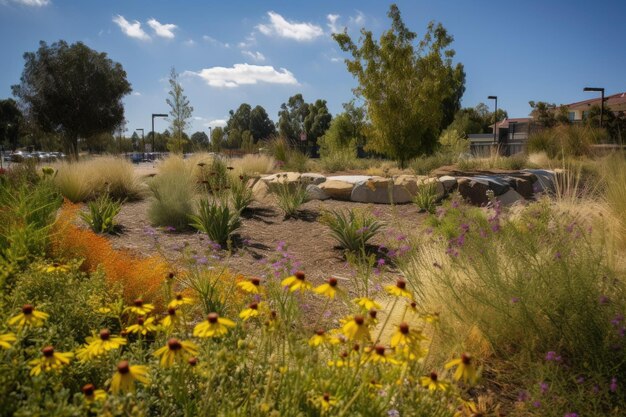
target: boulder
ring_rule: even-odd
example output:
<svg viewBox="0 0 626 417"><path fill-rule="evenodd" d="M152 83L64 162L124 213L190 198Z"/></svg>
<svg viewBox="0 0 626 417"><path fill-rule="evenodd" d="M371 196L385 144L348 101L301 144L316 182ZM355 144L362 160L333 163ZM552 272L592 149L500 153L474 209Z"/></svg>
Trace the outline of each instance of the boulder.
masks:
<svg viewBox="0 0 626 417"><path fill-rule="evenodd" d="M327 177L327 181L330 180L339 181L348 183L353 184L353 185L363 181L367 181L369 179L374 178L373 176L361 175L341 175L339 176L331 176Z"/></svg>
<svg viewBox="0 0 626 417"><path fill-rule="evenodd" d="M508 181L512 188L518 193L525 199L532 199L534 196L533 186L533 182L527 177L508 177Z"/></svg>
<svg viewBox="0 0 626 417"><path fill-rule="evenodd" d="M313 184L309 184L306 189L307 189L309 199L312 200L325 200L330 198L330 196L323 190L317 185Z"/></svg>
<svg viewBox="0 0 626 417"><path fill-rule="evenodd" d="M540 193L544 192L549 193L556 193L556 176L554 172L555 171L536 169L526 169L521 172L527 172L533 174L537 179L533 184L533 189L535 193Z"/></svg>
<svg viewBox="0 0 626 417"><path fill-rule="evenodd" d="M261 180L267 183L285 182L290 183L296 182L300 180L302 175L297 172L281 172L283 173L278 173L262 177Z"/></svg>
<svg viewBox="0 0 626 417"><path fill-rule="evenodd" d="M255 200L260 203L265 204L273 204L274 202L273 198L270 191L268 184L264 181L261 180L256 182L252 188L252 193Z"/></svg>
<svg viewBox="0 0 626 417"><path fill-rule="evenodd" d="M390 192L393 197L394 185L391 179L380 177L374 177L365 181L361 181L354 185L351 193L350 200L356 202L386 204L390 204Z"/></svg>
<svg viewBox="0 0 626 417"><path fill-rule="evenodd" d="M302 180L307 184L311 184L318 185L326 181L326 177L323 175L315 173L303 173L301 176Z"/></svg>
<svg viewBox="0 0 626 417"><path fill-rule="evenodd" d="M510 188L506 193L496 197L501 204L505 206L510 206L517 203L523 203L525 200L521 194Z"/></svg>
<svg viewBox="0 0 626 417"><path fill-rule="evenodd" d="M493 191L495 196L501 195L507 192L510 188L509 184L501 176L487 175L479 175L471 177L473 180L487 185L489 189Z"/></svg>
<svg viewBox="0 0 626 417"><path fill-rule="evenodd" d="M326 181L318 185L318 187L333 199L344 200L350 200L351 195L354 184L349 182L333 179L332 180L330 176Z"/></svg>
<svg viewBox="0 0 626 417"><path fill-rule="evenodd" d="M489 200L487 196L487 192L489 189L488 183L485 181L479 182L474 180L470 177L459 178L457 182L458 184L458 190L462 197L469 202L474 205L481 206L488 203Z"/></svg>
<svg viewBox="0 0 626 417"><path fill-rule="evenodd" d="M441 182L443 186L446 193L449 193L455 190L457 186L457 180L454 176L444 175L438 178L440 184Z"/></svg>

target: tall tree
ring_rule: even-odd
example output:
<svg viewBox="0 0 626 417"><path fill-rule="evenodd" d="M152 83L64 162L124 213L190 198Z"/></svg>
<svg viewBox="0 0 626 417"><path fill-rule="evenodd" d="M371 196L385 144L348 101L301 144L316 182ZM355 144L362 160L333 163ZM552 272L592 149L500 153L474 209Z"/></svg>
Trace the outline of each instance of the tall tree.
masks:
<svg viewBox="0 0 626 417"><path fill-rule="evenodd" d="M249 129L255 143L261 140L267 139L276 134L276 128L274 122L269 117L265 109L261 106L257 105L250 111L250 120Z"/></svg>
<svg viewBox="0 0 626 417"><path fill-rule="evenodd" d="M56 42L49 46L42 41L37 51L24 53L25 64L20 84L12 86L12 91L22 104L28 117L44 131L62 135L67 152L78 157L78 138L114 130L124 119L123 97L133 91L126 78L126 73L120 64L108 59L106 53L96 52L80 42L70 45L63 41Z"/></svg>
<svg viewBox="0 0 626 417"><path fill-rule="evenodd" d="M249 130L250 126L251 110L251 106L247 103L242 103L236 111L230 110L229 113L229 119L224 130L227 135L233 130L237 130L241 132Z"/></svg>
<svg viewBox="0 0 626 417"><path fill-rule="evenodd" d="M190 139L193 145L198 149L206 149L209 145L209 138L207 134L205 132L201 131L196 131L198 132L193 133Z"/></svg>
<svg viewBox="0 0 626 417"><path fill-rule="evenodd" d="M304 137L308 145L316 145L317 139L323 135L329 127L332 119L327 107L326 101L318 99L313 103L306 103L302 94L296 94L288 99L287 103L283 103L279 112L278 130L280 135L288 139L293 142L300 142Z"/></svg>
<svg viewBox="0 0 626 417"><path fill-rule="evenodd" d="M14 100L9 98L5 100L0 100L0 144L14 151L19 145L19 139L20 133L23 123L23 118L22 113Z"/></svg>
<svg viewBox="0 0 626 417"><path fill-rule="evenodd" d="M212 129L211 136L211 147L214 152L219 152L223 146L224 144L224 135L225 137L224 129L221 127L216 127Z"/></svg>
<svg viewBox="0 0 626 417"><path fill-rule="evenodd" d="M417 35L409 30L402 20L398 7L394 3L389 10L388 15L392 22L391 28L383 33L378 42L374 40L372 32L362 28L360 43L358 47L346 32L332 35L342 50L351 54L353 59L346 59L347 69L360 83L354 92L365 100L371 125L367 148L397 160L403 168L412 157L434 151L444 118L446 103L461 95L459 73L457 82L451 82L453 50L449 48L454 39L441 24L430 23L423 39L417 46L413 45ZM463 67L457 67L461 73Z"/></svg>
<svg viewBox="0 0 626 417"><path fill-rule="evenodd" d="M179 153L183 151L186 140L185 137L185 131L189 125L189 119L192 117L193 109L187 97L184 93L184 89L178 80L178 75L175 69L172 67L169 81L170 85L169 98L165 101L170 107L170 120L172 132L172 140L167 144L170 151Z"/></svg>

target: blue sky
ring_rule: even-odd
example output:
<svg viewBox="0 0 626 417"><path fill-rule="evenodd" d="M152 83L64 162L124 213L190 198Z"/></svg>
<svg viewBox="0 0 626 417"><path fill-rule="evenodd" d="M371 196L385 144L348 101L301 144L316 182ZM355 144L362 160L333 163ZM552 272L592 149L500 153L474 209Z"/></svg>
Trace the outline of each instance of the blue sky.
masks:
<svg viewBox="0 0 626 417"><path fill-rule="evenodd" d="M167 77L173 65L181 75L181 81L195 111L190 133L223 123L230 109L235 109L243 102L263 105L275 122L280 104L299 91L306 100L325 99L332 114L341 112L341 104L350 100L355 82L343 64L344 55L330 36L333 30L346 30L356 38L362 26L378 35L389 27L387 12L390 3L381 1L219 1L111 0L107 1L63 0L0 0L0 98L10 97L10 85L18 83L23 67L23 52L36 50L41 39L49 43L62 39L71 42L81 41L123 65L134 92L125 98L129 134L136 128L150 129L150 113L169 112L165 101L168 89ZM593 93L583 93L583 86L606 87L607 94L626 91L626 1L595 1L581 0L559 1L414 0L397 2L406 24L421 37L430 20L440 21L455 38L456 61L464 63L467 76L463 106L474 106L490 95L499 95L499 107L507 109L510 117L525 117L529 112L528 100L568 103L593 97ZM158 120L154 129L162 132L167 126L167 121Z"/></svg>

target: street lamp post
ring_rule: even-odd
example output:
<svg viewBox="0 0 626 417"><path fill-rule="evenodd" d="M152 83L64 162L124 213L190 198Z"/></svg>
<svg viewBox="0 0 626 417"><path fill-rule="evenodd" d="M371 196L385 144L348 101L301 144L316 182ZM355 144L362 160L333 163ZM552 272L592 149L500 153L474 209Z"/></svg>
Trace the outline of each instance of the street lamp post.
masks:
<svg viewBox="0 0 626 417"><path fill-rule="evenodd" d="M167 114L152 114L152 152L155 152L155 138L154 125L154 121L155 117L164 117L164 118L168 116Z"/></svg>
<svg viewBox="0 0 626 417"><path fill-rule="evenodd" d="M493 138L494 145L497 144L496 132L497 128L497 96L490 95L489 97L488 95L488 99L493 100L495 100L495 104L494 121L493 135L494 139Z"/></svg>
<svg viewBox="0 0 626 417"><path fill-rule="evenodd" d="M582 91L588 92L592 91L597 92L601 92L601 105L600 124L600 128L602 128L603 124L604 101L604 94L605 90L604 88L592 87L585 87Z"/></svg>
<svg viewBox="0 0 626 417"><path fill-rule="evenodd" d="M144 133L144 129L142 128L137 128L136 131L141 131L142 135L142 150L144 154L145 152L145 144Z"/></svg>

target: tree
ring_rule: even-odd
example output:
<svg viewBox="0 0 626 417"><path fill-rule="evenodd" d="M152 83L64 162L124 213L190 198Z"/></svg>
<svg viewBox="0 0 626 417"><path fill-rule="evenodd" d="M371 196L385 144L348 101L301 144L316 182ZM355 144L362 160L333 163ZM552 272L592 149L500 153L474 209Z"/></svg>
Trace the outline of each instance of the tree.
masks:
<svg viewBox="0 0 626 417"><path fill-rule="evenodd" d="M229 113L229 119L224 130L226 134L230 134L231 130L237 130L241 132L245 130L249 130L250 124L251 106L246 103L242 103L236 111L230 110Z"/></svg>
<svg viewBox="0 0 626 417"><path fill-rule="evenodd" d="M396 5L391 5L388 14L392 22L391 29L383 33L378 43L374 40L372 32L362 29L360 43L358 47L346 32L332 35L342 49L352 55L352 60L346 59L347 70L358 79L359 85L354 92L365 100L371 126L367 148L397 160L403 168L412 157L434 151L444 119L444 107L455 106L462 93L462 67L452 68L453 49L448 48L454 39L441 24L430 23L422 41L415 48L413 43L417 35L406 27Z"/></svg>
<svg viewBox="0 0 626 417"><path fill-rule="evenodd" d="M268 139L276 134L276 128L274 122L269 117L265 109L262 106L258 105L252 109L250 113L250 120L249 129L256 144L260 140Z"/></svg>
<svg viewBox="0 0 626 417"><path fill-rule="evenodd" d="M137 151L139 148L140 137L139 136L135 130L131 136L131 140L132 148L133 151Z"/></svg>
<svg viewBox="0 0 626 417"><path fill-rule="evenodd" d="M37 52L28 52L24 54L25 65L19 84L12 86L12 93L19 99L28 117L46 132L61 133L67 153L78 157L78 137L84 138L99 133L113 131L124 119L123 97L133 91L126 78L126 74L121 65L109 59L105 53L96 52L80 42L70 45L63 41L56 42L49 46L42 41Z"/></svg>
<svg viewBox="0 0 626 417"><path fill-rule="evenodd" d="M306 103L303 98L302 94L296 94L288 99L287 103L283 103L279 112L278 132L282 136L295 143L300 143L302 137L306 137L307 144L312 145L317 144L317 139L323 135L329 127L332 117L328 111L326 101L318 99L313 103Z"/></svg>
<svg viewBox="0 0 626 417"><path fill-rule="evenodd" d="M190 139L191 139L192 144L198 149L206 149L209 145L209 138L207 134L205 132L201 131L196 131L198 132L193 133Z"/></svg>
<svg viewBox="0 0 626 417"><path fill-rule="evenodd" d="M224 129L221 127L214 127L211 133L211 147L214 152L219 152L221 149L223 145L225 133L224 134Z"/></svg>
<svg viewBox="0 0 626 417"><path fill-rule="evenodd" d="M9 98L5 100L0 100L0 143L8 148L15 151L19 145L19 138L21 129L23 125L23 118L22 113L14 100Z"/></svg>
<svg viewBox="0 0 626 417"><path fill-rule="evenodd" d="M498 123L499 122L509 117L506 110L499 108L494 116L494 112L490 112L488 107L485 103L480 103L473 108L465 108L461 109L457 112L453 121L445 130L455 131L464 137L470 134L493 133L492 127L495 119Z"/></svg>
<svg viewBox="0 0 626 417"><path fill-rule="evenodd" d="M188 99L184 94L183 88L179 81L175 68L172 67L169 81L170 85L169 98L165 101L170 107L170 120L172 132L172 141L168 142L168 147L170 151L179 153L182 152L186 141L184 135L186 129L189 125L188 120L192 117L193 109Z"/></svg>

